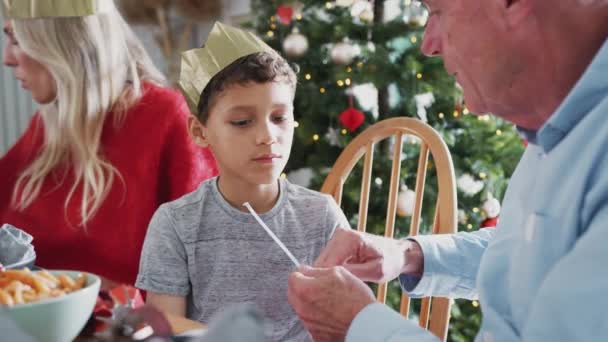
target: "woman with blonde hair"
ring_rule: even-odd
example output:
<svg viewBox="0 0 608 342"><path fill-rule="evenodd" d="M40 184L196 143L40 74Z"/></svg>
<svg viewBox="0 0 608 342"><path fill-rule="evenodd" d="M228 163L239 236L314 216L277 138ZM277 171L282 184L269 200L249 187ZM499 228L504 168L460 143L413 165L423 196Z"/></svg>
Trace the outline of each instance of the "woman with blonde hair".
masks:
<svg viewBox="0 0 608 342"><path fill-rule="evenodd" d="M160 205L191 191L203 180L217 174L215 163L209 151L196 147L188 137L186 124L189 113L186 103L179 93L164 86L165 79L152 63L141 44L109 0L68 0L54 1L55 7L48 6L47 0L31 1L3 1L4 16L8 19L4 27L7 42L3 58L4 64L14 69L14 75L40 106L25 133L0 161L0 223L8 223L33 234L38 266L49 268L74 269L96 273L105 278L107 284L114 282L133 284L137 274L141 248L150 218Z"/></svg>

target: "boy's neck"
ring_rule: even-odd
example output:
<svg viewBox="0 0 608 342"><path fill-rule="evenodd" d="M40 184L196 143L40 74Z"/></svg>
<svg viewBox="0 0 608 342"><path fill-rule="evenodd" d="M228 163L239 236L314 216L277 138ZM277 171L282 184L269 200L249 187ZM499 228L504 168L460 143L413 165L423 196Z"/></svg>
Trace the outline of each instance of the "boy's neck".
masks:
<svg viewBox="0 0 608 342"><path fill-rule="evenodd" d="M243 203L248 202L258 214L262 214L271 210L275 205L278 200L280 191L279 180L277 180L271 184L253 184L245 182L228 180L224 177L218 177L218 189L226 201L235 208L241 211L248 212L247 208L243 206Z"/></svg>

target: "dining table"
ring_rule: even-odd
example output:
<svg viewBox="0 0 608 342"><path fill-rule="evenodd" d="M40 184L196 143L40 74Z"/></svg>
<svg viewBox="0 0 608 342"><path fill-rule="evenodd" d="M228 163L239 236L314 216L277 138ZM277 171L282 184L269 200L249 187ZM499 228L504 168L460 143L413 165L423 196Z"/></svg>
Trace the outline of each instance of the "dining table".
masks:
<svg viewBox="0 0 608 342"><path fill-rule="evenodd" d="M206 325L203 324L197 321L192 320L182 317L166 313L164 313L172 329L174 335L177 335L187 333L191 331L197 330L206 329Z"/></svg>
<svg viewBox="0 0 608 342"><path fill-rule="evenodd" d="M207 326L197 321L191 320L187 318L165 312L164 314L171 328L173 336L187 335L192 336L201 336L207 328ZM99 342L99 339L92 336L79 336L72 342Z"/></svg>

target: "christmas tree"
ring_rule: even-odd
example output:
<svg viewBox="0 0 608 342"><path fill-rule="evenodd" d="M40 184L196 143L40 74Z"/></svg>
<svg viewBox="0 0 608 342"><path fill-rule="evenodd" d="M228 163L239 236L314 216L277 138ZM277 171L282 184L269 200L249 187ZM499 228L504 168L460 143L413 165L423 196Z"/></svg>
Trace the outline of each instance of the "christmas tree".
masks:
<svg viewBox="0 0 608 342"><path fill-rule="evenodd" d="M397 116L410 116L425 121L441 134L452 154L458 184L459 230L470 231L495 224L508 180L525 148L512 125L489 115L471 115L462 102L461 93L453 78L445 72L441 58L427 58L420 53L423 31L428 14L420 3L410 0L392 0L284 1L253 0L252 11L256 16L249 26L299 69L299 83L295 102L296 130L291 160L286 171L292 181L318 190L329 170L345 146L365 128L381 120ZM374 179L367 228L369 232L382 234L384 230L392 147L390 142L376 146L373 174ZM403 237L408 233L413 197L410 189L414 188L419 147L416 139L409 139L403 148L402 189L400 193L396 237ZM481 319L479 303L457 300L453 307L448 340L454 341L471 341L477 332ZM357 167L345 185L342 206L352 226L356 227L361 174L361 167ZM421 232L429 232L436 198L436 181L431 160L427 177ZM401 292L396 282L389 285L387 304L397 310Z"/></svg>

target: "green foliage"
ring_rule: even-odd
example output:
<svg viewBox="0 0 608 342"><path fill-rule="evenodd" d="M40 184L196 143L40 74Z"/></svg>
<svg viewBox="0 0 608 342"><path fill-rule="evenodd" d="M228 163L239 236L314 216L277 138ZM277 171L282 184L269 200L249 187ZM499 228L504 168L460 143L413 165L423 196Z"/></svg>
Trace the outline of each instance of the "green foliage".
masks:
<svg viewBox="0 0 608 342"><path fill-rule="evenodd" d="M404 22L402 14L390 21L379 20L382 8L376 0L374 22L368 22L352 17L348 8L335 6L328 8L325 1L302 0L303 8L301 19L295 19L288 25L281 24L276 16L278 5L291 5L291 1L252 0L253 11L256 15L249 27L257 32L277 51L282 52L282 41L296 29L308 38L309 48L304 56L288 59L299 67L299 83L295 103L295 113L299 126L296 130L292 156L286 172L311 167L315 174L310 188L319 189L327 173L342 150L357 134L378 121L395 116L417 117L417 107L414 96L431 92L436 100L427 110L427 123L440 133L451 151L456 177L467 174L484 184L482 191L470 195L458 189L458 208L467 216L459 224L459 230L477 230L485 217L482 207L488 192L498 199L502 199L508 181L523 151L522 141L511 124L489 115L481 116L470 115L462 105L461 94L452 77L446 73L440 58L427 58L420 53L423 28L411 22ZM378 89L378 116L366 110L364 124L355 131L339 135L340 146L333 146L325 136L329 128L343 130L338 118L341 112L348 108L349 101L345 86L340 86L337 81L348 79L355 85L371 83ZM376 145L367 230L374 233L383 233L386 213L392 149L390 142ZM480 326L481 316L477 303L457 300L453 306L449 340L454 341L471 341ZM342 206L353 227L356 227L362 168L359 164L345 183ZM436 198L437 181L432 160L430 160L420 232L428 233L432 222ZM414 189L419 150L419 143L407 139L403 148L401 182ZM361 47L361 53L348 65L336 65L330 58L331 46L346 38ZM398 310L401 290L394 281L389 287L387 304ZM410 217L397 217L397 237L406 237L410 224ZM414 315L420 303L413 301Z"/></svg>

